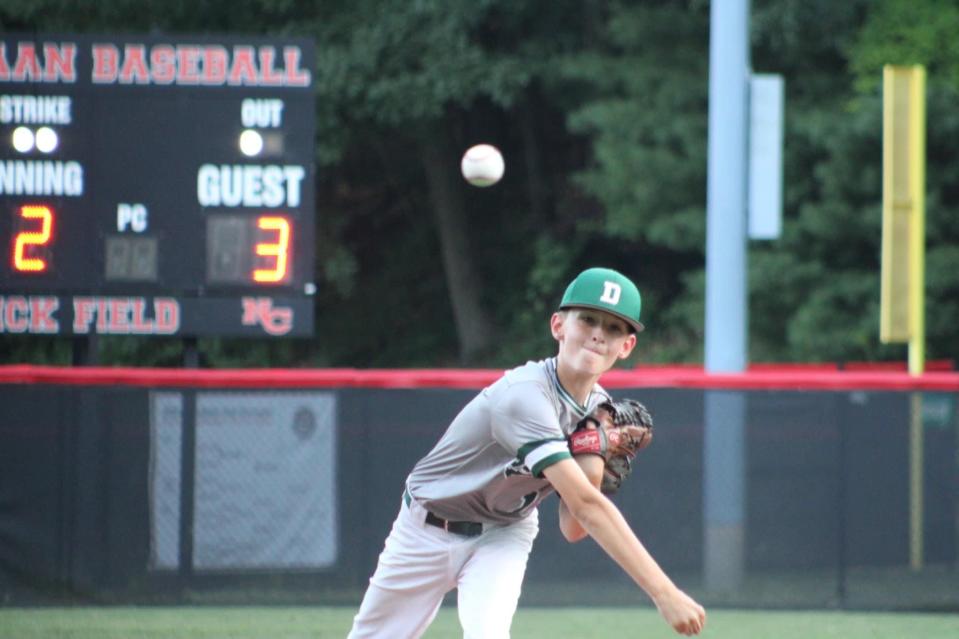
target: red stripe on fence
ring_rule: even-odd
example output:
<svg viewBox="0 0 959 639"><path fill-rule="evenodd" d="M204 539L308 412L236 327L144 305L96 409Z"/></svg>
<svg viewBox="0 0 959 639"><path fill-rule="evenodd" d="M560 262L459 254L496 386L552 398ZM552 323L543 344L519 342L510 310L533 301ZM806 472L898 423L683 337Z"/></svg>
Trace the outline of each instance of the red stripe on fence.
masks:
<svg viewBox="0 0 959 639"><path fill-rule="evenodd" d="M502 370L482 369L195 369L96 367L60 367L29 365L0 365L0 384L169 387L262 388L326 388L349 387L382 388L459 388L478 389L490 384L502 374ZM918 376L895 370L835 370L816 366L804 367L759 367L743 373L727 374L708 374L700 367L682 366L655 366L613 370L602 377L601 382L606 388L672 388L780 390L882 390L959 392L959 371L934 371Z"/></svg>

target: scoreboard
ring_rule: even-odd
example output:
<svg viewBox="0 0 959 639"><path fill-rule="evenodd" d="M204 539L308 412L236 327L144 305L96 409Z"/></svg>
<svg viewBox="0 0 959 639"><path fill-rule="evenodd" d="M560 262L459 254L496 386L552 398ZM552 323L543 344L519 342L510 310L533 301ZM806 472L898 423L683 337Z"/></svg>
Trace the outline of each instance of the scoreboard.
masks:
<svg viewBox="0 0 959 639"><path fill-rule="evenodd" d="M314 48L310 40L206 36L2 35L0 42L0 333L268 336L311 336L313 331L314 259Z"/></svg>

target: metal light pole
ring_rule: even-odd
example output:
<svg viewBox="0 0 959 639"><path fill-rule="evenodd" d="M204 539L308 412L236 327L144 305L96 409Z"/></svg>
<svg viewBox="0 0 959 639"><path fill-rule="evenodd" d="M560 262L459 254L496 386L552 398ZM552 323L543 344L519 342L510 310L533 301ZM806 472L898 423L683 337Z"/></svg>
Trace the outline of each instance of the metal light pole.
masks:
<svg viewBox="0 0 959 639"><path fill-rule="evenodd" d="M748 96L750 72L748 41L749 0L714 0L711 5L707 208L705 366L707 372L740 372L745 369L747 358L747 282L746 271L748 156ZM745 399L740 392L707 391L705 396L704 471L703 475L704 517L704 581L708 589L735 588L741 583L744 563L745 480L745 448L744 439Z"/></svg>

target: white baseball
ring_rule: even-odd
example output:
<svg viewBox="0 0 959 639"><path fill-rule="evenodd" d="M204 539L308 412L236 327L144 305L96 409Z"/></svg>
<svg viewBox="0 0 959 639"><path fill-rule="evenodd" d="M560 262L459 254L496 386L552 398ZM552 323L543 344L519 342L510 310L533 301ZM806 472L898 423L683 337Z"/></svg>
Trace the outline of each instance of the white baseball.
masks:
<svg viewBox="0 0 959 639"><path fill-rule="evenodd" d="M477 187L486 187L495 184L502 178L505 168L503 156L497 148L488 144L479 144L469 148L464 154L461 161L461 172L466 181Z"/></svg>

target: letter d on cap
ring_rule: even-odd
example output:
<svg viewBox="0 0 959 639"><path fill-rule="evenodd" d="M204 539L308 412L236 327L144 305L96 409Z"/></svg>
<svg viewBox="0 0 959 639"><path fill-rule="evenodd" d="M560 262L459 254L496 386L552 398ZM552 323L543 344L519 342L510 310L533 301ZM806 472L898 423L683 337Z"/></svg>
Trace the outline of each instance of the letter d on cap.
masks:
<svg viewBox="0 0 959 639"><path fill-rule="evenodd" d="M622 290L621 286L615 282L605 281L604 284L604 290L600 300L602 302L614 305L618 304L621 296Z"/></svg>

